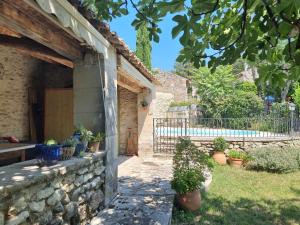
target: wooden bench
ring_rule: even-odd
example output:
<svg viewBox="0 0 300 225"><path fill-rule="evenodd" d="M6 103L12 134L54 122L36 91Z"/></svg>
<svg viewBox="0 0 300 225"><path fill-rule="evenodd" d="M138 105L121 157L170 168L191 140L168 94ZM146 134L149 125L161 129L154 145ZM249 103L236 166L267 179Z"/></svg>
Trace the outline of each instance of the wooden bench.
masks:
<svg viewBox="0 0 300 225"><path fill-rule="evenodd" d="M25 160L25 150L35 148L35 144L17 143L0 143L0 160L4 160L14 158L20 158L21 162Z"/></svg>

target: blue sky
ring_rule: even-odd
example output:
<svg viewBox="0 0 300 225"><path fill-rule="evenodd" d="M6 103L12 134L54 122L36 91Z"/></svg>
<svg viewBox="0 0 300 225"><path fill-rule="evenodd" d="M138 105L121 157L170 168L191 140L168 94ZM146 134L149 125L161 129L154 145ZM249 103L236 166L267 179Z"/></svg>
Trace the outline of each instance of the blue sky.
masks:
<svg viewBox="0 0 300 225"><path fill-rule="evenodd" d="M173 69L176 59L181 48L181 46L178 39L172 39L171 34L171 30L175 23L172 20L173 15L168 15L159 25L162 30L160 37L160 42L158 43L152 42L152 68L159 68L164 71L169 71ZM111 30L116 32L127 44L130 48L130 49L134 51L136 46L136 33L134 27L130 26L135 17L135 12L131 12L129 15L118 18L114 20L110 23Z"/></svg>

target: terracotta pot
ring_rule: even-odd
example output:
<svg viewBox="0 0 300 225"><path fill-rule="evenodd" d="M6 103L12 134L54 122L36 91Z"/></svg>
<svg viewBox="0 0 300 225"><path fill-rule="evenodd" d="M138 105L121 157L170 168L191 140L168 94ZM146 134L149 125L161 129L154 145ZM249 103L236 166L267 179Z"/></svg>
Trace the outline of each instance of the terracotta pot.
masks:
<svg viewBox="0 0 300 225"><path fill-rule="evenodd" d="M218 151L214 151L213 154L213 156L212 156L215 161L219 164L222 165L226 165L226 157L224 152Z"/></svg>
<svg viewBox="0 0 300 225"><path fill-rule="evenodd" d="M89 152L94 152L92 153L97 152L98 152L100 144L100 142L89 142L88 146L89 150Z"/></svg>
<svg viewBox="0 0 300 225"><path fill-rule="evenodd" d="M195 191L180 195L181 194L177 194L176 199L177 197L177 201L182 208L188 210L194 211L199 209L201 205L201 195L199 190L195 190Z"/></svg>
<svg viewBox="0 0 300 225"><path fill-rule="evenodd" d="M243 159L231 158L230 156L229 161L231 166L237 168L241 168L243 165Z"/></svg>

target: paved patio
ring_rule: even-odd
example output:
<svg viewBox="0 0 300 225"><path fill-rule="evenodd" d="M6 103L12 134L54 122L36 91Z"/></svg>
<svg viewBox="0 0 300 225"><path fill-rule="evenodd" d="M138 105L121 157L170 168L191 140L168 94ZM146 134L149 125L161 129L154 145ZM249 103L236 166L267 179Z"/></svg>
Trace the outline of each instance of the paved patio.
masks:
<svg viewBox="0 0 300 225"><path fill-rule="evenodd" d="M153 225L166 225L170 224L172 212L174 193L171 189L169 182L172 175L172 161L169 159L149 158L144 160L138 157L125 157L123 156L119 158L119 193L108 209L107 208L91 221L91 225L130 225L134 224Z"/></svg>

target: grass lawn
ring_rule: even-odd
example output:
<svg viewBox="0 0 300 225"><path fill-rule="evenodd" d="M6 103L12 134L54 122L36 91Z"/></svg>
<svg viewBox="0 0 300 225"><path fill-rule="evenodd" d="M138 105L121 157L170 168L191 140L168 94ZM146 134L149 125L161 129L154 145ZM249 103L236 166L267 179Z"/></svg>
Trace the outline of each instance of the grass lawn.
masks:
<svg viewBox="0 0 300 225"><path fill-rule="evenodd" d="M200 210L194 213L184 212L174 208L172 224L196 224L225 225L300 225L300 172L285 174L275 174L263 172L257 172L240 169L235 169L228 166L215 166L213 176L213 182L208 193L202 193L202 205Z"/></svg>

